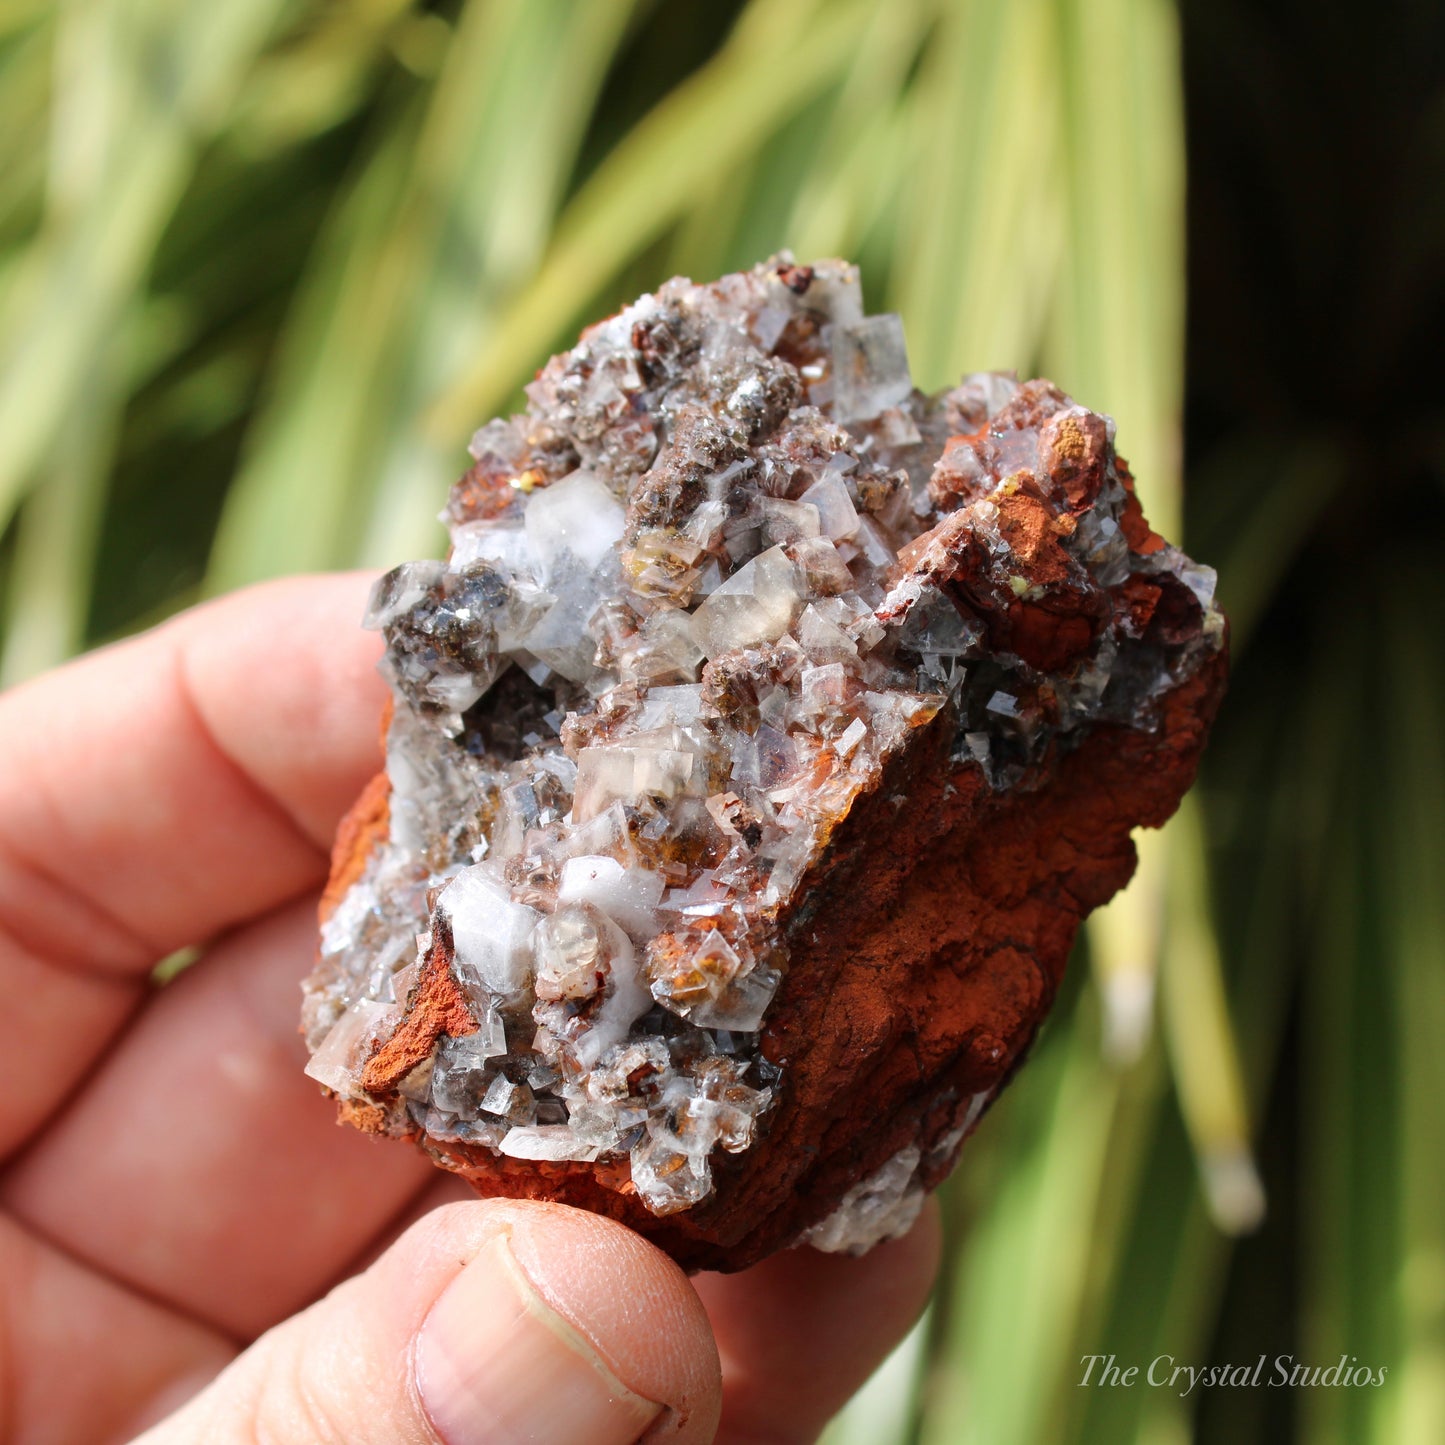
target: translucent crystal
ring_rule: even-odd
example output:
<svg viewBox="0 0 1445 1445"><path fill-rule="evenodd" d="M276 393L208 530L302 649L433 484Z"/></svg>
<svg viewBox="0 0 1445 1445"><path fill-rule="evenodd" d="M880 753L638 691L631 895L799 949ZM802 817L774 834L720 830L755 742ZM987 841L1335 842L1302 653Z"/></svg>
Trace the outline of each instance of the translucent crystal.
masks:
<svg viewBox="0 0 1445 1445"><path fill-rule="evenodd" d="M430 1100L436 1107L463 1118L474 1119L492 1081L488 1062L506 1054L505 1030L501 1019L493 1011L487 1011L483 1026L474 1034L445 1039L438 1048L430 1078Z"/></svg>
<svg viewBox="0 0 1445 1445"><path fill-rule="evenodd" d="M569 556L554 568L550 586L557 599L518 640L525 651L551 671L572 682L586 683L598 673L595 663L596 645L585 629L593 597L590 574L580 571Z"/></svg>
<svg viewBox="0 0 1445 1445"><path fill-rule="evenodd" d="M651 1211L659 1215L675 1213L688 1208L705 1198L711 1187L710 1173L705 1156L690 1155L679 1150L664 1135L648 1137L631 1151L630 1160L632 1182Z"/></svg>
<svg viewBox="0 0 1445 1445"><path fill-rule="evenodd" d="M814 730L823 722L838 715L849 703L852 693L848 671L840 661L805 668L801 674L797 710L798 721Z"/></svg>
<svg viewBox="0 0 1445 1445"><path fill-rule="evenodd" d="M837 739L836 748L839 755L846 758L857 748L867 735L867 725L860 719L854 719Z"/></svg>
<svg viewBox="0 0 1445 1445"><path fill-rule="evenodd" d="M835 329L833 340L834 385L833 414L842 422L867 420L909 398L912 387L901 320L893 313L869 317Z"/></svg>
<svg viewBox="0 0 1445 1445"><path fill-rule="evenodd" d="M860 321L864 316L860 273L856 266L833 263L825 266L813 268L813 275L807 296L809 304L824 309L833 323L838 326L846 326Z"/></svg>
<svg viewBox="0 0 1445 1445"><path fill-rule="evenodd" d="M508 1157L523 1159L559 1161L567 1160L586 1161L597 1158L598 1148L584 1143L568 1125L543 1125L510 1129L501 1140L500 1151Z"/></svg>
<svg viewBox="0 0 1445 1445"><path fill-rule="evenodd" d="M596 993L604 981L606 962L598 929L588 909L559 906L557 911L541 920L534 935L535 974L534 993L539 1000L583 1000Z"/></svg>
<svg viewBox="0 0 1445 1445"><path fill-rule="evenodd" d="M1202 607L1207 610L1212 606L1217 585L1217 572L1210 567L1185 561L1177 568L1176 575L1185 583Z"/></svg>
<svg viewBox="0 0 1445 1445"><path fill-rule="evenodd" d="M745 1150L753 1141L759 1116L771 1105L771 1091L752 1088L742 1081L744 1068L735 1061L715 1058L704 1065L696 1076L694 1092L688 1101L688 1116L698 1122L699 1133L709 1141L709 1149L714 1142L726 1151L736 1153Z"/></svg>
<svg viewBox="0 0 1445 1445"><path fill-rule="evenodd" d="M616 544L622 539L626 513L609 488L594 475L580 470L531 496L525 514L526 535L530 551L536 559L541 582L554 601L519 638L520 645L540 662L570 681L585 682L595 675L595 643L585 628L601 594L614 589L608 580L617 574Z"/></svg>
<svg viewBox="0 0 1445 1445"><path fill-rule="evenodd" d="M421 561L403 564L384 575L373 586L363 621L365 628L378 631L410 612L438 585L447 572L447 564L434 561Z"/></svg>
<svg viewBox="0 0 1445 1445"><path fill-rule="evenodd" d="M574 1062L584 1068L591 1068L612 1049L627 1039L633 1024L651 1008L651 998L639 971L636 953L630 941L618 926L603 919L603 945L608 963L607 988L601 1004L593 1014L589 1025L570 1047Z"/></svg>
<svg viewBox="0 0 1445 1445"><path fill-rule="evenodd" d="M513 901L507 884L494 862L486 861L462 870L449 882L437 900L437 909L450 922L457 972L485 992L505 997L525 988L531 969L530 937L540 916L535 909Z"/></svg>
<svg viewBox="0 0 1445 1445"><path fill-rule="evenodd" d="M452 534L453 543L449 566L460 569L482 560L501 562L512 575L529 574L538 570L538 562L533 553L524 523L520 520L495 520L466 524L456 527Z"/></svg>
<svg viewBox="0 0 1445 1445"><path fill-rule="evenodd" d="M731 778L738 782L752 784L765 788L773 787L791 776L797 765L797 746L786 733L765 724L752 734L740 734L734 739Z"/></svg>
<svg viewBox="0 0 1445 1445"><path fill-rule="evenodd" d="M796 582L793 565L779 545L760 553L721 584L692 614L692 632L704 655L710 658L734 649L774 641L787 631L802 600Z"/></svg>
<svg viewBox="0 0 1445 1445"><path fill-rule="evenodd" d="M695 790L702 780L698 756L692 752L667 747L633 745L582 749L578 756L578 773L573 809L574 821L582 822L595 816L615 801L631 801L641 796L673 798Z"/></svg>
<svg viewBox="0 0 1445 1445"><path fill-rule="evenodd" d="M526 612L528 599L512 589L510 576L496 564L480 561L465 570L428 564L406 564L385 575L374 587L367 615L368 623L383 630L388 646L381 666L397 697L427 715L438 715L445 731L452 734L460 729L460 715L482 696L507 666L498 642L498 628L514 624L518 608Z"/></svg>
<svg viewBox="0 0 1445 1445"><path fill-rule="evenodd" d="M527 541L540 566L544 584L565 573L573 575L567 565L569 558L583 577L592 574L612 559L615 545L621 540L625 529L625 511L608 486L593 474L580 470L530 495L524 516Z"/></svg>
<svg viewBox="0 0 1445 1445"><path fill-rule="evenodd" d="M857 534L859 519L841 472L830 467L821 478L801 494L800 502L814 506L819 515L822 533L834 541L848 540Z"/></svg>
<svg viewBox="0 0 1445 1445"><path fill-rule="evenodd" d="M821 526L818 508L806 502L793 502L782 498L764 497L762 501L762 531L764 543L769 547L794 542L806 538L815 538L820 535Z"/></svg>
<svg viewBox="0 0 1445 1445"><path fill-rule="evenodd" d="M329 1031L308 1062L305 1073L342 1096L361 1096L360 1073L377 1043L385 1039L395 1027L400 1014L396 1007L362 999L354 1004Z"/></svg>
<svg viewBox="0 0 1445 1445"><path fill-rule="evenodd" d="M777 970L764 967L754 967L745 974L735 978L714 995L699 1001L689 1014L691 1021L706 1028L748 1033L760 1029L765 1014L781 983L781 975Z"/></svg>
<svg viewBox="0 0 1445 1445"><path fill-rule="evenodd" d="M623 804L615 801L587 820L574 820L574 826L558 851L564 857L609 856L629 864L636 858Z"/></svg>
<svg viewBox="0 0 1445 1445"><path fill-rule="evenodd" d="M826 616L816 605L806 606L798 620L795 630L798 641L812 659L818 662L835 662L854 665L858 660L858 649L855 640Z"/></svg>
<svg viewBox="0 0 1445 1445"><path fill-rule="evenodd" d="M634 936L646 936L655 930L658 905L665 887L661 873L643 868L626 868L615 858L604 856L583 856L567 860L563 868L557 894L559 905L571 902L591 904L608 915Z"/></svg>
<svg viewBox="0 0 1445 1445"><path fill-rule="evenodd" d="M625 566L632 588L640 597L665 600L680 608L690 601L700 576L697 564L703 560L703 547L673 529L657 528L640 532L625 558Z"/></svg>
<svg viewBox="0 0 1445 1445"><path fill-rule="evenodd" d="M855 539L863 559L876 574L883 576L891 569L896 559L896 549L877 522L872 517L860 517L857 535Z"/></svg>
<svg viewBox="0 0 1445 1445"><path fill-rule="evenodd" d="M801 590L805 596L815 598L830 597L846 591L853 585L854 580L838 548L827 537L802 538L791 546Z"/></svg>
<svg viewBox="0 0 1445 1445"><path fill-rule="evenodd" d="M697 722L702 712L702 693L699 685L659 686L650 689L638 719L638 730L646 731L669 725L689 726Z"/></svg>
<svg viewBox="0 0 1445 1445"><path fill-rule="evenodd" d="M695 677L704 654L694 634L689 615L682 610L666 610L655 613L647 619L623 654L622 660L624 675L651 684L687 684Z"/></svg>
<svg viewBox="0 0 1445 1445"><path fill-rule="evenodd" d="M481 1111L504 1119L515 1125L524 1125L530 1123L535 1114L535 1102L530 1088L524 1084L518 1084L501 1072L493 1077L478 1106Z"/></svg>
<svg viewBox="0 0 1445 1445"><path fill-rule="evenodd" d="M913 1181L921 1156L918 1147L908 1146L884 1164L882 1168L850 1189L833 1213L805 1233L802 1241L822 1251L860 1254L885 1239L899 1238L911 1228L920 1213L924 1199L923 1189Z"/></svg>
<svg viewBox="0 0 1445 1445"><path fill-rule="evenodd" d="M659 1003L682 1016L696 1019L695 1011L728 991L734 981L747 967L740 955L720 930L714 928L687 935L687 948L674 958L672 949L668 952L666 966L658 969L652 985L652 995Z"/></svg>
<svg viewBox="0 0 1445 1445"><path fill-rule="evenodd" d="M929 589L910 613L900 633L904 645L918 653L923 672L929 683L953 690L961 686L967 676L961 660L980 654L985 632L977 622L964 618L952 602L934 589Z"/></svg>
<svg viewBox="0 0 1445 1445"><path fill-rule="evenodd" d="M1122 530L1114 518L1092 510L1080 517L1074 536L1065 544L1090 570L1101 586L1112 587L1123 581L1129 574L1129 548Z"/></svg>

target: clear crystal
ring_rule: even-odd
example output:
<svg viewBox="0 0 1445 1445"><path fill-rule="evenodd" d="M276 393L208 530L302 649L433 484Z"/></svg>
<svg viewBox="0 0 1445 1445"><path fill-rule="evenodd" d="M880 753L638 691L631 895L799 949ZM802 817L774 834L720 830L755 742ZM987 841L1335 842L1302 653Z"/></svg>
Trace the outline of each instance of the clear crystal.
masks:
<svg viewBox="0 0 1445 1445"><path fill-rule="evenodd" d="M562 1161L566 1160L587 1161L597 1158L598 1148L580 1140L574 1130L565 1125L528 1126L510 1129L501 1140L500 1151L509 1157L534 1160Z"/></svg>
<svg viewBox="0 0 1445 1445"><path fill-rule="evenodd" d="M312 1055L305 1070L309 1076L343 1096L361 1096L360 1075L376 1044L389 1036L401 1015L397 1007L363 999L354 1004L335 1024Z"/></svg>
<svg viewBox="0 0 1445 1445"><path fill-rule="evenodd" d="M802 600L798 588L793 564L779 545L773 547L750 560L707 597L692 615L692 633L705 656L714 657L728 651L778 639L787 631Z"/></svg>
<svg viewBox="0 0 1445 1445"><path fill-rule="evenodd" d="M822 1251L860 1254L882 1240L900 1237L910 1229L920 1213L924 1199L923 1188L913 1182L922 1155L916 1146L907 1146L874 1173L851 1188L833 1213L804 1234L802 1241Z"/></svg>
<svg viewBox="0 0 1445 1445"><path fill-rule="evenodd" d="M833 341L834 384L833 413L842 423L865 421L908 399L912 388L901 319L892 313L865 318L835 330Z"/></svg>
<svg viewBox="0 0 1445 1445"><path fill-rule="evenodd" d="M430 1077L430 1100L438 1108L466 1119L475 1118L492 1081L489 1062L506 1054L505 1030L501 1018L489 1011L485 1016L486 1023L476 1033L456 1038L446 1038L438 1047Z"/></svg>

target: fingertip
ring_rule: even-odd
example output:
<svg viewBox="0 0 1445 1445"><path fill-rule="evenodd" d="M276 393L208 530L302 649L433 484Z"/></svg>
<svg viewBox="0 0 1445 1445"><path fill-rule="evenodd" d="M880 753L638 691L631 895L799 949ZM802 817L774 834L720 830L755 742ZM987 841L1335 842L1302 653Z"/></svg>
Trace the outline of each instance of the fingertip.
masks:
<svg viewBox="0 0 1445 1445"><path fill-rule="evenodd" d="M602 1217L558 1205L521 1205L510 1238L515 1257L543 1299L587 1339L618 1378L637 1394L662 1403L666 1409L645 1437L650 1440L711 1442L716 1430L721 1402L721 1367L708 1316L690 1281L674 1261L629 1229Z"/></svg>
<svg viewBox="0 0 1445 1445"><path fill-rule="evenodd" d="M655 1249L616 1224L570 1208L510 1200L478 1200L441 1206L407 1230L370 1268L262 1337L202 1392L145 1438L157 1445L215 1439L222 1423L226 1434L286 1442L320 1439L430 1440L449 1445L533 1441L553 1445L633 1445L639 1441L702 1445L714 1439L721 1407L717 1353L704 1313L685 1275Z"/></svg>
<svg viewBox="0 0 1445 1445"><path fill-rule="evenodd" d="M603 1359L592 1340L544 1300L517 1260L510 1235L500 1234L458 1273L431 1309L413 1346L413 1366L417 1394L436 1435L447 1445L493 1445L497 1442L594 1440L599 1445L632 1445L661 1415L664 1406L630 1388Z"/></svg>
<svg viewBox="0 0 1445 1445"><path fill-rule="evenodd" d="M631 1395L662 1407L641 1439L679 1445L701 1445L714 1439L722 1406L721 1366L711 1324L693 1285L676 1263L634 1232L607 1218L562 1205L509 1199L477 1199L442 1205L414 1224L372 1268L384 1293L438 1301L425 1323L413 1316L413 1328L425 1337L448 1295L466 1302L442 1323L461 1335L465 1316L496 1315L496 1278L514 1266L544 1305L581 1338L604 1370ZM495 1352L495 1336L487 1343L445 1346L449 1354L462 1347L477 1355ZM421 1392L426 1393L425 1369L419 1368ZM492 1247L504 1240L505 1256Z"/></svg>

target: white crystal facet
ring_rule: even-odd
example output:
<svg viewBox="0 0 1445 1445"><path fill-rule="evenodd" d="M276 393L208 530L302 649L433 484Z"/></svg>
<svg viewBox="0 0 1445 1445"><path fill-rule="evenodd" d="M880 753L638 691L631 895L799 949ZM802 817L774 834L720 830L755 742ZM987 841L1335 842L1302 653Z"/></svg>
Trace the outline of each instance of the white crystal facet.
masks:
<svg viewBox="0 0 1445 1445"><path fill-rule="evenodd" d="M595 572L611 555L624 533L625 511L610 489L593 474L579 470L529 497L525 514L525 532L531 550L540 563L544 582L550 581L566 556L575 559L587 573Z"/></svg>
<svg viewBox="0 0 1445 1445"><path fill-rule="evenodd" d="M539 1126L523 1126L510 1129L501 1141L500 1150L506 1156L520 1159L562 1161L568 1160L589 1161L597 1157L599 1150L580 1141L574 1132L565 1125L543 1125Z"/></svg>
<svg viewBox="0 0 1445 1445"><path fill-rule="evenodd" d="M462 870L448 884L438 899L438 908L451 924L456 969L463 978L472 979L494 995L507 996L525 987L531 968L530 936L540 916L535 909L512 901L509 888L493 862L487 861Z"/></svg>
<svg viewBox="0 0 1445 1445"><path fill-rule="evenodd" d="M376 1043L388 1037L401 1016L398 1006L363 1000L352 1005L327 1034L308 1062L305 1073L342 1096L361 1096L360 1074Z"/></svg>
<svg viewBox="0 0 1445 1445"><path fill-rule="evenodd" d="M890 1159L879 1170L850 1189L833 1213L804 1233L800 1242L826 1252L862 1253L885 1239L899 1238L910 1229L921 1211L925 1192L913 1181L922 1154L916 1146L908 1146Z"/></svg>
<svg viewBox="0 0 1445 1445"><path fill-rule="evenodd" d="M656 930L657 908L665 886L661 874L653 870L625 868L616 858L601 856L583 856L570 859L564 864L558 889L558 903L579 902L592 904L612 918L632 935L645 937Z"/></svg>

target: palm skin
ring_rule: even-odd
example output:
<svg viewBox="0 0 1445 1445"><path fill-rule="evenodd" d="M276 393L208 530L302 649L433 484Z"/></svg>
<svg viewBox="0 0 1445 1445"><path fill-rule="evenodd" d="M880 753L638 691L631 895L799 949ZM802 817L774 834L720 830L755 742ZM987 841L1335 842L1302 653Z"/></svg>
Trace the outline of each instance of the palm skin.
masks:
<svg viewBox="0 0 1445 1445"><path fill-rule="evenodd" d="M17 1443L122 1440L160 1420L213 1380L204 1430L186 1413L157 1429L158 1441L202 1439L224 1418L240 1439L258 1432L255 1399L233 1381L301 1368L285 1359L299 1325L245 1356L251 1343L381 1256L411 1223L471 1194L408 1149L335 1126L333 1109L307 1077L297 1027L298 985L314 954L316 900L335 823L379 763L377 641L356 627L368 579L352 575L287 580L221 600L0 697L0 981L6 1106L0 1117L0 1438ZM918 1315L936 1264L938 1227L931 1212L911 1235L855 1261L796 1250L739 1276L701 1276L689 1283L641 1244L616 1270L652 1269L675 1309L705 1308L695 1341L677 1350L696 1408L693 1425L671 1434L730 1442L809 1441ZM621 1375L655 1346L646 1298L611 1348ZM149 983L155 961L196 942L207 950L198 964L163 989ZM546 1224L593 1251L599 1222L557 1209ZM325 1434L315 1420L271 1433L283 1441ZM474 1200L446 1220L497 1207ZM443 1438L424 1420L408 1438ZM397 1390L415 1392L400 1363Z"/></svg>

